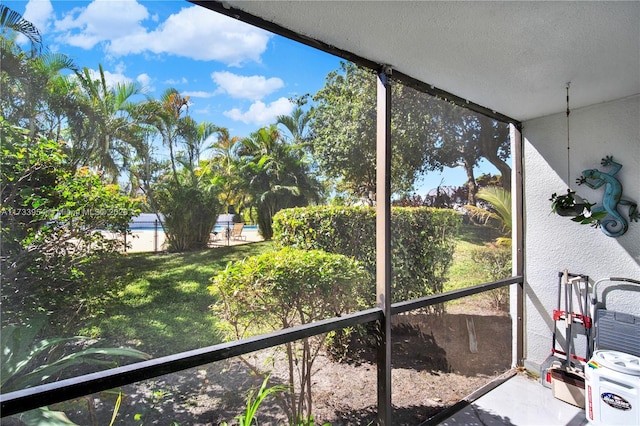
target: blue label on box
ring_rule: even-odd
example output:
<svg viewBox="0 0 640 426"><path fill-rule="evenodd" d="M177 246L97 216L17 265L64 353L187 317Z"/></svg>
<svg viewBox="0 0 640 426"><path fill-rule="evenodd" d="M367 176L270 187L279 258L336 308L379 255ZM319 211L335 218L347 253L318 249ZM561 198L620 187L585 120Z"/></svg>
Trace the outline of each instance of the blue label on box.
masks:
<svg viewBox="0 0 640 426"><path fill-rule="evenodd" d="M625 411L630 410L632 407L630 403L626 400L620 396L612 393L601 393L601 399L607 404L613 408Z"/></svg>

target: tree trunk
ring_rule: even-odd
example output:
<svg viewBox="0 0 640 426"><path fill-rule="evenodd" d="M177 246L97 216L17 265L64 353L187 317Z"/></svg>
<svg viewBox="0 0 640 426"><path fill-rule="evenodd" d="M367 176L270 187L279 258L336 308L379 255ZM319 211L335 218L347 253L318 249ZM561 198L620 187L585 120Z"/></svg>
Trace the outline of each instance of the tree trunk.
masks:
<svg viewBox="0 0 640 426"><path fill-rule="evenodd" d="M480 143L482 155L493 165L497 168L501 175L502 188L511 193L511 167L499 157L498 152L502 144L508 137L508 131L505 125L499 126L497 130L493 125L490 119L481 120ZM496 136L496 129L498 133Z"/></svg>
<svg viewBox="0 0 640 426"><path fill-rule="evenodd" d="M296 408L295 385L294 377L295 373L294 368L294 361L293 356L292 343L290 342L286 344L286 349L289 371L290 402L291 413L289 413L290 419L290 424L295 424L296 419L299 415Z"/></svg>
<svg viewBox="0 0 640 426"><path fill-rule="evenodd" d="M477 201L476 197L477 189L477 185L473 171L473 165L465 160L464 162L464 166L467 177L468 197L467 204L475 206Z"/></svg>

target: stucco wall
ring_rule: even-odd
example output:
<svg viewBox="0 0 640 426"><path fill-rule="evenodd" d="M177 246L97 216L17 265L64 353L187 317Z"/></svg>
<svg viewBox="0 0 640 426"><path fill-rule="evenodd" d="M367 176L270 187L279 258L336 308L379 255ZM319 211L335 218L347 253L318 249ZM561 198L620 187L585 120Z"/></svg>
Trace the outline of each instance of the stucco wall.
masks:
<svg viewBox="0 0 640 426"><path fill-rule="evenodd" d="M564 113L523 122L525 241L525 367L535 371L550 353L553 324L551 313L557 303L558 273L566 268L571 272L588 275L592 284L595 280L617 276L640 279L640 222L632 222L626 234L617 238L608 237L599 229L575 223L567 218L550 214L550 197L552 193L566 193L567 185L589 201L601 204L604 188L593 190L583 185L579 187L574 180L586 169L610 170L600 165L601 158L609 154L624 166L616 176L624 186L623 197L640 204L640 94L624 99L574 110L570 113L570 182L567 182L567 136L566 117ZM607 309L640 314L640 292L612 291L607 297ZM622 214L628 219L628 207L620 207Z"/></svg>

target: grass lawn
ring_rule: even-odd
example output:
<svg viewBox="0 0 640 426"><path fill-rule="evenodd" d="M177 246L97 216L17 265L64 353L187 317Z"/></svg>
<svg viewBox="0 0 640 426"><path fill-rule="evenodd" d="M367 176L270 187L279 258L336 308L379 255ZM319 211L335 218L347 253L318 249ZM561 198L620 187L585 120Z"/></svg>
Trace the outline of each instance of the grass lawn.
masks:
<svg viewBox="0 0 640 426"><path fill-rule="evenodd" d="M222 342L215 330L216 318L209 307L216 301L207 289L211 278L229 262L260 254L273 248L272 243L264 242L238 246L224 247L182 254L163 254L143 253L122 255L113 265L109 273L120 288L110 297L103 297L93 308L94 314L79 322L73 333L103 339L113 345L135 347L157 357L216 344ZM466 287L490 280L471 256L473 250L496 238L495 230L485 227L464 225L457 241L453 264L449 272L449 279L445 286L445 291Z"/></svg>
<svg viewBox="0 0 640 426"><path fill-rule="evenodd" d="M122 255L109 272L115 277L126 277L115 296L101 301L97 314L83 321L75 332L82 335L105 339L109 344L134 347L157 357L216 344L222 342L214 329L216 318L208 307L216 301L207 289L213 276L225 267L229 261L237 261L249 256L258 255L272 248L272 243L264 242L231 247L224 247L180 254L161 254L143 253Z"/></svg>
<svg viewBox="0 0 640 426"><path fill-rule="evenodd" d="M460 233L456 241L456 246L453 258L453 263L448 272L449 279L444 285L444 291L456 290L487 282L493 281L492 277L485 271L481 265L472 258L473 251L483 247L487 243L492 242L501 235L496 229L486 226L466 224L461 227ZM448 302L446 306L466 306L470 309L482 306L495 306L497 300L503 300L508 294L508 289L502 288L488 292Z"/></svg>
<svg viewBox="0 0 640 426"><path fill-rule="evenodd" d="M494 229L486 226L468 225L462 225L459 236L456 241L456 246L453 258L453 263L449 270L448 279L444 286L444 291L449 291L463 288L482 283L491 281L490 277L482 269L480 265L472 259L472 252L476 249L483 247L485 243L491 242L501 235Z"/></svg>

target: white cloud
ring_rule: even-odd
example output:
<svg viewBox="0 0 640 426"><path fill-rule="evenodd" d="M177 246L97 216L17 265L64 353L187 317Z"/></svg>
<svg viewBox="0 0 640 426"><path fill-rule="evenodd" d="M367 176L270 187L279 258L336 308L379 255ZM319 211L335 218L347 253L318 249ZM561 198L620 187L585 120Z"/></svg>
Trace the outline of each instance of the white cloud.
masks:
<svg viewBox="0 0 640 426"><path fill-rule="evenodd" d="M119 63L115 65L115 72L119 74L123 74L126 70L126 64L122 61L119 62Z"/></svg>
<svg viewBox="0 0 640 426"><path fill-rule="evenodd" d="M184 77L180 78L182 79L169 79L164 81L165 84L172 85L186 84L188 83L188 79Z"/></svg>
<svg viewBox="0 0 640 426"><path fill-rule="evenodd" d="M271 34L266 31L199 6L184 7L180 11L169 16L164 22L160 22L157 14L151 15L147 8L135 0L93 0L75 8L68 12L60 19L54 22L56 41L85 49L91 49L98 45L102 45L108 54L115 57L131 54L149 53L174 55L203 61L216 60L231 66L239 66L248 61L261 62L261 56L265 51ZM44 22L48 19L53 19L53 11L50 0L32 0L28 5L32 10L31 15L38 22Z"/></svg>
<svg viewBox="0 0 640 426"><path fill-rule="evenodd" d="M60 20L55 23L55 29L63 33L58 37L58 41L86 49L91 49L98 43L127 38L147 33L141 22L150 17L147 8L133 0L121 0L117 1L103 0L95 0L86 7L79 7L72 10Z"/></svg>
<svg viewBox="0 0 640 426"><path fill-rule="evenodd" d="M214 92L198 91L185 91L180 94L183 96L187 96L193 98L210 98L216 95L215 94Z"/></svg>
<svg viewBox="0 0 640 426"><path fill-rule="evenodd" d="M200 109L196 109L195 112L198 114L207 115L211 114L210 107L209 105L206 106Z"/></svg>
<svg viewBox="0 0 640 426"><path fill-rule="evenodd" d="M242 112L238 107L222 113L226 116L236 121L241 121L246 124L267 125L275 122L276 118L280 115L289 115L293 110L294 104L286 98L282 97L275 101L268 104L268 105L261 101L257 101L252 104L246 112Z"/></svg>
<svg viewBox="0 0 640 426"><path fill-rule="evenodd" d="M137 82L141 85L144 92L151 92L155 90L156 89L152 86L152 82L153 80L147 73L143 73L139 75L138 75L136 79Z"/></svg>
<svg viewBox="0 0 640 426"><path fill-rule="evenodd" d="M232 18L206 10L199 6L195 6L183 9L179 13L168 18L158 31L151 35L161 48L158 50L202 60L217 60L230 65L239 65L247 61L260 62L260 56L266 49L270 34L267 32Z"/></svg>
<svg viewBox="0 0 640 426"><path fill-rule="evenodd" d="M26 4L25 14L42 32L50 27L55 30L55 42L91 50L97 45L102 45L108 54L115 57L130 54L148 53L167 54L207 61L212 60L219 61L231 66L239 66L246 62L260 62L271 36L268 32L235 19L207 10L200 6L183 7L180 11L169 16L164 22L160 22L157 14L151 15L147 8L135 0L96 0L84 3L68 12L56 21L51 0L31 0Z"/></svg>
<svg viewBox="0 0 640 426"><path fill-rule="evenodd" d="M285 86L282 80L276 77L267 79L263 76L241 76L225 71L223 72L215 72L211 74L212 79L219 87L217 92L222 93L226 93L235 98L254 100L260 100L265 96Z"/></svg>
<svg viewBox="0 0 640 426"><path fill-rule="evenodd" d="M47 32L54 18L53 7L50 0L30 0L25 6L25 10L23 14L23 18L31 23L43 34Z"/></svg>
<svg viewBox="0 0 640 426"><path fill-rule="evenodd" d="M133 80L123 74L118 72L112 73L106 70L103 70L105 80L107 87L115 87L119 82L124 84L133 82ZM92 80L100 79L100 75L99 70L89 69L90 76Z"/></svg>

